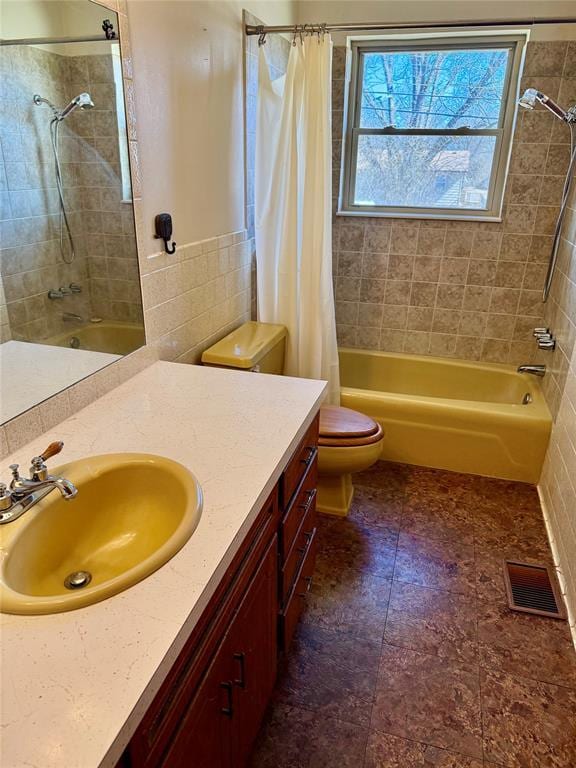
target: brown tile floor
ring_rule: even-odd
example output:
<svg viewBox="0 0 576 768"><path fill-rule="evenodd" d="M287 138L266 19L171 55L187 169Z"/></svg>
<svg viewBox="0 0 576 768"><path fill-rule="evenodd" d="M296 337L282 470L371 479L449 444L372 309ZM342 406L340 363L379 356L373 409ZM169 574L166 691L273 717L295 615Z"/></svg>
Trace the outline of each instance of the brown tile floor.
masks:
<svg viewBox="0 0 576 768"><path fill-rule="evenodd" d="M253 758L252 768L481 768L499 766L514 768L576 768L576 657L566 623L508 611L501 572L502 557L551 560L536 490L529 486L402 465L380 463L355 478L356 496L348 519L321 517L316 575L309 603L289 656L280 671L277 688Z"/></svg>

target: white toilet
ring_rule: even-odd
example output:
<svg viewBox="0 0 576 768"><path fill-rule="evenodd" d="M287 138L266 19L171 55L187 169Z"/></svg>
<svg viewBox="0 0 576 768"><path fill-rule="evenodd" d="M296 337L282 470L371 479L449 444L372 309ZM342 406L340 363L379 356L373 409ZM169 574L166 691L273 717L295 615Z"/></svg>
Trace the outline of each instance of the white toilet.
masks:
<svg viewBox="0 0 576 768"><path fill-rule="evenodd" d="M377 461L381 454L384 433L381 426L371 418L354 410L337 406L323 406L320 411L318 468L319 472L317 507L321 512L342 516L348 513L353 496L352 473L363 471ZM202 363L206 365L282 375L284 367L285 347L287 332L285 326L249 321L203 352Z"/></svg>

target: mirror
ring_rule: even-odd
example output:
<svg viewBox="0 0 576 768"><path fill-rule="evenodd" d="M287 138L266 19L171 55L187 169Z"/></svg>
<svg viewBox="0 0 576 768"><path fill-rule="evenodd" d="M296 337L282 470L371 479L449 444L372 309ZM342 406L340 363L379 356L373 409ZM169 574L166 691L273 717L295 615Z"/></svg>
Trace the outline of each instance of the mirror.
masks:
<svg viewBox="0 0 576 768"><path fill-rule="evenodd" d="M5 422L145 343L131 185L117 14L88 0L1 0L0 78L2 94L0 127L0 424ZM103 28L109 20L117 38L108 41Z"/></svg>

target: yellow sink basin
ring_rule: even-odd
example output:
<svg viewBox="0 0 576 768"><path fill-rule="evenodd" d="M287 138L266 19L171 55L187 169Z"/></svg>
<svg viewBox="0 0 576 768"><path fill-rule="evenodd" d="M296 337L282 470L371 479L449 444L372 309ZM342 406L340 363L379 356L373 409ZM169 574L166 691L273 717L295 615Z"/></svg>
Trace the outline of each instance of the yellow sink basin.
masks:
<svg viewBox="0 0 576 768"><path fill-rule="evenodd" d="M26 614L46 614L66 611L90 605L123 591L145 578L172 558L190 538L200 519L202 507L202 492L194 476L178 462L150 454L124 453L92 457L51 469L51 474L63 476L76 485L79 495L66 502L55 489L17 520L0 527L0 610L5 613ZM73 587L70 581L86 585Z"/></svg>

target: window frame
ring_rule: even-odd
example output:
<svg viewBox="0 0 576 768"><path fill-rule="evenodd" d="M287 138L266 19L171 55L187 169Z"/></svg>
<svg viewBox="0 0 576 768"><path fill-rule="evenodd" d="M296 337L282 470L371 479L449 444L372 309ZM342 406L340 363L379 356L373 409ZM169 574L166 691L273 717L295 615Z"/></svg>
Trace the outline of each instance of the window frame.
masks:
<svg viewBox="0 0 576 768"><path fill-rule="evenodd" d="M477 34L466 36L434 36L416 39L397 38L353 40L348 50L345 89L344 122L345 127L342 146L338 215L426 219L501 221L505 187L512 145L522 64L528 38L526 34L500 35L492 33L488 35ZM510 49L498 125L495 129L399 129L393 128L369 129L360 127L364 54L394 51L432 50L465 50L496 47ZM470 208L402 207L354 204L358 149L358 138L362 135L481 135L495 136L496 140L486 209Z"/></svg>

